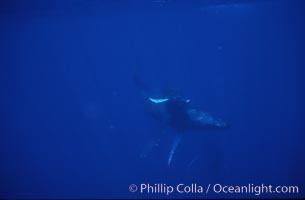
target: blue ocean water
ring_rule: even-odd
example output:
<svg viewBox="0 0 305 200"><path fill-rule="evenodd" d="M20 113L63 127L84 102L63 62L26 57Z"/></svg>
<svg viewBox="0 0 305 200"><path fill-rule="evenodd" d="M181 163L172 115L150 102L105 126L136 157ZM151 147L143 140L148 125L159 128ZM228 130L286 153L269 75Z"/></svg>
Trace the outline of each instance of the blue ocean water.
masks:
<svg viewBox="0 0 305 200"><path fill-rule="evenodd" d="M34 1L0 1L1 52L0 67L1 94L0 153L0 198L201 198L271 198L305 197L305 134L305 88L304 69L305 59L304 0L272 0L249 1L238 0L174 1L168 0L140 1ZM177 131L159 123L151 117L146 108L141 93L132 80L135 73L155 90L169 89L178 91L190 100L194 106L224 120L229 126L223 130L185 131L169 165L167 160ZM235 194L227 193L205 192L208 184L220 184L230 186L252 185L298 186L298 193ZM204 187L204 193L173 193L169 195L158 192L140 192L140 184L176 185L181 183L187 185L195 183ZM132 184L138 185L138 192L130 192L128 187Z"/></svg>

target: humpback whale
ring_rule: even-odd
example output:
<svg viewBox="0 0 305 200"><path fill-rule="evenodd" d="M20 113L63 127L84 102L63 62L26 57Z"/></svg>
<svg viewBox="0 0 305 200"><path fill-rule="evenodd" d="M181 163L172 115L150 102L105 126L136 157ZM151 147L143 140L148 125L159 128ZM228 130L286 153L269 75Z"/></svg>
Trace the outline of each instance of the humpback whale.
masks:
<svg viewBox="0 0 305 200"><path fill-rule="evenodd" d="M172 92L155 92L135 73L133 79L135 85L141 92L145 100L148 105L150 114L157 120L167 126L173 129L177 133L174 139L170 153L168 159L168 166L170 165L174 154L176 149L180 142L184 134L189 131L203 131L209 129L222 129L227 127L227 125L222 119L214 117L208 113L197 109L191 104L191 100L186 98L179 94Z"/></svg>

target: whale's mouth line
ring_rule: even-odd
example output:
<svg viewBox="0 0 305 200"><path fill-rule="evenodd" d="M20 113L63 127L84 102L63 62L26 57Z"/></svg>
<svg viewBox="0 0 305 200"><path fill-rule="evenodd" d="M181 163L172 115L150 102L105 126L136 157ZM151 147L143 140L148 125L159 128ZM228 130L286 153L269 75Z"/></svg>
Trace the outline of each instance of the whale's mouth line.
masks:
<svg viewBox="0 0 305 200"><path fill-rule="evenodd" d="M149 97L148 99L152 102L155 103L161 103L165 102L169 100L168 98L162 98L158 99Z"/></svg>

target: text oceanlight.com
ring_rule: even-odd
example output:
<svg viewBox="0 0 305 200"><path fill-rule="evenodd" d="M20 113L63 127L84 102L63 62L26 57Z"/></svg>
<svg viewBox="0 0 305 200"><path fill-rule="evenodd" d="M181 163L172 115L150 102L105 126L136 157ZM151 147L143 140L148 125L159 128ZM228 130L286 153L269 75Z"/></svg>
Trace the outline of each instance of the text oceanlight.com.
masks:
<svg viewBox="0 0 305 200"><path fill-rule="evenodd" d="M201 185L196 183L188 184L182 184L182 183L175 185L168 185L164 183L159 183L153 184L147 183L143 183L138 185L132 184L129 187L130 192L139 192L142 194L162 194L169 195L174 193L189 194L206 194L210 193L223 194L252 194L257 196L263 194L299 194L299 186L284 186L286 185L279 186L275 186L264 184L257 185L253 184L241 185L234 185L236 186L231 185L215 184Z"/></svg>

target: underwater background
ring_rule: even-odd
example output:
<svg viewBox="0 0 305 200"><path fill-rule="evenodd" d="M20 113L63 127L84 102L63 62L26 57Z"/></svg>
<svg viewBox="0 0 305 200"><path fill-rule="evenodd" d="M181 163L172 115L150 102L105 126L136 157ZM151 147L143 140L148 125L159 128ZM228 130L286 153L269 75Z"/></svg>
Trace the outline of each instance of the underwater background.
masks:
<svg viewBox="0 0 305 200"><path fill-rule="evenodd" d="M305 197L305 102L305 59L304 0L223 1L219 0L185 1L158 0L150 1L84 1L80 0L50 1L5 1L0 2L0 56L0 102L0 198L211 198L270 197L274 198ZM198 108L222 119L230 125L224 130L209 130L197 132L185 132L170 166L166 165L175 131L157 123L147 112L140 93L132 81L135 72L152 87L158 89L168 88L181 91ZM225 185L295 185L299 187L299 194L219 194L211 192L207 194L144 194L129 191L129 185L142 183L175 185L180 183L204 185L219 183Z"/></svg>

